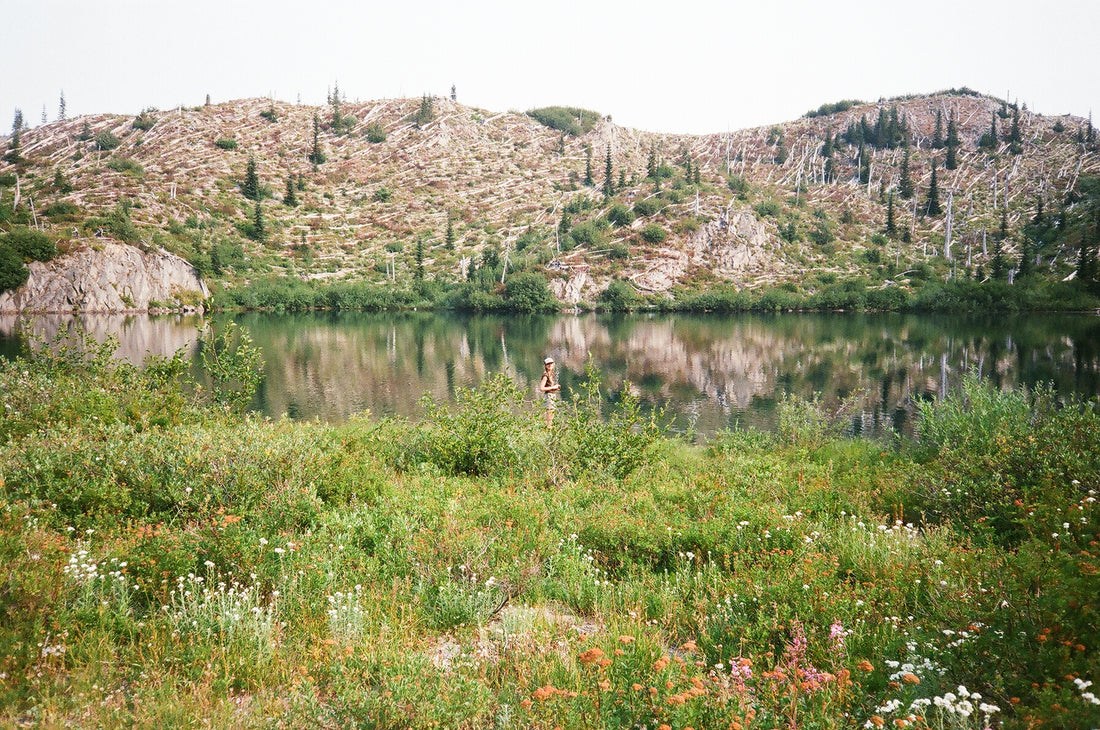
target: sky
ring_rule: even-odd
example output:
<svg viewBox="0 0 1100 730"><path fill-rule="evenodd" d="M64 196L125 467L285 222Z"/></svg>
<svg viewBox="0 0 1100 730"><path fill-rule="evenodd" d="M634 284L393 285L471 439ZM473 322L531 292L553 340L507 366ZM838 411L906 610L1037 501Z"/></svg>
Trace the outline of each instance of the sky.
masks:
<svg viewBox="0 0 1100 730"><path fill-rule="evenodd" d="M356 2L263 0L33 0L0 0L0 130L6 135L17 108L31 126L57 119L62 92L69 117L97 113L135 114L145 107L168 108L254 97L321 105L335 85L349 101L450 94L453 84L459 102L497 113L559 104L595 110L623 126L654 132L706 134L786 122L824 103L853 98L866 101L964 86L1023 104L1040 114L1088 116L1100 97L1094 38L1100 29L1100 0L912 0L908 1L744 0L604 0L537 2L518 0L363 0Z"/></svg>

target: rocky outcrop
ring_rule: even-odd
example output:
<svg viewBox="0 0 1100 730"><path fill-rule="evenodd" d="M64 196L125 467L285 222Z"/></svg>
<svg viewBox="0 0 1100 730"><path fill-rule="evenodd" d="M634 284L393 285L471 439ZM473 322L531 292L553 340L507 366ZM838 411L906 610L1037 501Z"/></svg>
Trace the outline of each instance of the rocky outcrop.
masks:
<svg viewBox="0 0 1100 730"><path fill-rule="evenodd" d="M84 246L72 253L47 263L34 262L29 265L30 273L26 282L18 289L0 294L0 312L7 313L115 312L144 311L157 307L197 309L210 292L192 265L180 257L164 252L143 252L129 245L99 240L92 246Z"/></svg>

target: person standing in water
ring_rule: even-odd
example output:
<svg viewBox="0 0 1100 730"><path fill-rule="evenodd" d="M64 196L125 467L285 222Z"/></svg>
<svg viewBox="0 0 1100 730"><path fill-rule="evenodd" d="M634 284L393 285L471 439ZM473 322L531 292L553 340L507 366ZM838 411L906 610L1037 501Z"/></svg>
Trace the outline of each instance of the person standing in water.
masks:
<svg viewBox="0 0 1100 730"><path fill-rule="evenodd" d="M540 381L539 390L543 395L545 399L545 417L548 430L551 426L561 385L557 382L556 376L554 359L548 356L544 361L545 368Z"/></svg>

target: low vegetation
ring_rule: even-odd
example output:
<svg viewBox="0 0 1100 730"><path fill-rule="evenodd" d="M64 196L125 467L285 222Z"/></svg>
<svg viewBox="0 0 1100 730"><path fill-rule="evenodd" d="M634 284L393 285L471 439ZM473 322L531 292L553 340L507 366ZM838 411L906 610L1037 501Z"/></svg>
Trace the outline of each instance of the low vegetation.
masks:
<svg viewBox="0 0 1100 730"><path fill-rule="evenodd" d="M138 368L111 360L114 343L87 345L79 337L0 362L0 556L8 567L0 581L0 724L99 727L177 726L201 720L213 726L622 728L1093 727L1100 723L1098 625L1100 418L1094 403L1057 402L1049 391L1002 393L973 379L947 399L923 404L917 437L884 442L844 438L816 402L787 397L778 406L777 432L728 431L699 446L664 434L659 416L643 416L629 392L608 393L593 370L546 428L537 404L501 374L445 403L426 400L424 421L360 418L341 426L263 419L240 413L259 367L246 333L225 330L203 337L205 372L191 376L178 358L153 360Z"/></svg>

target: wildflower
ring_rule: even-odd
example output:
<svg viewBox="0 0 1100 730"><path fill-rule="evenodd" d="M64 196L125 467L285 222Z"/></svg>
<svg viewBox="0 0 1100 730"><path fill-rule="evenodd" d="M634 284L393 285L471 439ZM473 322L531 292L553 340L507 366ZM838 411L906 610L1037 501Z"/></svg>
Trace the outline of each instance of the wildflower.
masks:
<svg viewBox="0 0 1100 730"><path fill-rule="evenodd" d="M668 665L670 661L669 657L666 654L656 661L653 666L655 672L659 672L664 670Z"/></svg>
<svg viewBox="0 0 1100 730"><path fill-rule="evenodd" d="M867 660L862 660L857 666L858 669L865 672L869 672L874 670L873 664Z"/></svg>
<svg viewBox="0 0 1100 730"><path fill-rule="evenodd" d="M634 636L628 635L621 635L618 639L619 643L624 644L628 644L632 643L636 640Z"/></svg>
<svg viewBox="0 0 1100 730"><path fill-rule="evenodd" d="M882 717L878 715L874 715L869 719L868 724L864 727L870 727L872 726L881 728L885 725L885 721Z"/></svg>
<svg viewBox="0 0 1100 730"><path fill-rule="evenodd" d="M549 684L546 685L535 690L533 694L533 698L541 702L553 696L557 692L556 688Z"/></svg>
<svg viewBox="0 0 1100 730"><path fill-rule="evenodd" d="M605 653L599 648L593 648L584 652L579 655L579 661L583 664L590 664L595 662L604 657Z"/></svg>
<svg viewBox="0 0 1100 730"><path fill-rule="evenodd" d="M920 682L919 677L912 673L904 673L902 677L903 682L907 684L919 684Z"/></svg>
<svg viewBox="0 0 1100 730"><path fill-rule="evenodd" d="M635 691L639 691L644 688L643 687L642 685L636 682L631 684L631 689Z"/></svg>

